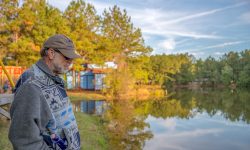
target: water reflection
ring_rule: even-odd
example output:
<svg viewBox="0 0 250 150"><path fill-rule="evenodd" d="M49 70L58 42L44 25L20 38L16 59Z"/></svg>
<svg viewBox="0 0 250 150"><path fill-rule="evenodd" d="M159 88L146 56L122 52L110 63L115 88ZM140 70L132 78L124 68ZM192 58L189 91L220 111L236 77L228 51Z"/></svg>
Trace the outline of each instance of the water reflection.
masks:
<svg viewBox="0 0 250 150"><path fill-rule="evenodd" d="M190 149L194 150L207 149L225 149L232 150L237 149L244 150L248 150L250 146L249 141L250 143L250 118L249 114L250 110L250 94L247 90L241 91L219 90L209 89L211 90L189 91L185 90L177 91L175 95L166 99L159 101L136 102L137 109L145 111L140 111L140 115L147 116L146 122L150 124L150 128L154 135L152 139L146 142L144 149Z"/></svg>
<svg viewBox="0 0 250 150"><path fill-rule="evenodd" d="M123 101L121 100L110 102L107 110L101 109L97 111L104 103L101 104L85 102L80 102L81 111L100 114L104 112L103 117L109 136L108 134L111 149L190 149L194 150L207 149L248 149L250 146L250 94L248 90L241 90L236 91L207 89L209 90L195 90L197 91L186 90L176 91L172 96L159 100L137 101Z"/></svg>
<svg viewBox="0 0 250 150"><path fill-rule="evenodd" d="M146 117L138 115L137 114L136 109L132 101L114 101L111 106L111 107L106 113L104 117L104 118L107 123L106 124L107 129L108 129L110 145L111 149L131 149L135 150L144 148L145 142L145 141L153 137L152 133L149 129L149 123L145 122L146 118Z"/></svg>
<svg viewBox="0 0 250 150"><path fill-rule="evenodd" d="M82 112L89 114L102 115L104 113L107 108L107 103L103 100L84 100L82 101L74 102L73 105L74 110L77 112L80 110Z"/></svg>

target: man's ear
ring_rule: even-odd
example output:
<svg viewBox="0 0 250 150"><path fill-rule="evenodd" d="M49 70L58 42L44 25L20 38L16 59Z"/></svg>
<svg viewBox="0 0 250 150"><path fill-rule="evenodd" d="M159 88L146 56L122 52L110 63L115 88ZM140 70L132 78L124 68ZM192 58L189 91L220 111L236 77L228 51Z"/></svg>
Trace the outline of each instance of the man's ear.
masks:
<svg viewBox="0 0 250 150"><path fill-rule="evenodd" d="M49 48L47 51L47 55L50 60L54 58L55 54L55 51L53 49Z"/></svg>

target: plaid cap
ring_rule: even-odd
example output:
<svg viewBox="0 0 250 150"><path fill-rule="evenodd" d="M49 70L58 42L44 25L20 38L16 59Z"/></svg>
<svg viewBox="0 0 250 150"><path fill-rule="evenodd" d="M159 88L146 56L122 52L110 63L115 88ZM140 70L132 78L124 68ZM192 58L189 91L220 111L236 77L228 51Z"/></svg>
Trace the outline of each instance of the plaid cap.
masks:
<svg viewBox="0 0 250 150"><path fill-rule="evenodd" d="M43 45L43 49L46 48L50 48L59 50L63 55L67 57L72 59L76 58L80 58L82 56L80 55L76 52L76 51L73 43L71 39L66 36L62 34L58 34L54 35L50 37L45 41Z"/></svg>

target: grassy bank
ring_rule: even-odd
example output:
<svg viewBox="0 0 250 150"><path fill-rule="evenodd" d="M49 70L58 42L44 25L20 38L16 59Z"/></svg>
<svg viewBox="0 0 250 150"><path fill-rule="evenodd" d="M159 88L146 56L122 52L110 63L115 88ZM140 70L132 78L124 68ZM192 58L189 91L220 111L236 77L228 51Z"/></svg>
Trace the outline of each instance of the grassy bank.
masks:
<svg viewBox="0 0 250 150"><path fill-rule="evenodd" d="M98 91L67 91L68 96L69 96L71 101L89 100L101 100L106 99L104 95L103 95Z"/></svg>
<svg viewBox="0 0 250 150"><path fill-rule="evenodd" d="M95 116L91 116L83 113L77 112L75 113L78 124L79 130L81 137L81 142L82 146L81 150L104 150L108 149L108 145L107 142L101 121L101 120L99 117ZM0 150L12 150L12 148L11 144L8 139L9 121L5 120L0 120L0 138L1 136L0 145Z"/></svg>
<svg viewBox="0 0 250 150"><path fill-rule="evenodd" d="M12 148L11 144L8 139L9 122L9 121L0 118L0 138L1 136L0 145L0 149L3 150L12 150Z"/></svg>
<svg viewBox="0 0 250 150"><path fill-rule="evenodd" d="M144 100L160 98L165 96L166 92L166 91L161 88L161 86L157 85L137 85L139 86L135 86L135 88L127 91L128 92L121 92L118 97L119 99L136 100ZM68 90L67 92L69 97L71 101L92 100L108 100L117 99L114 95L107 93L106 94L106 95L101 93L100 91L95 91L77 90Z"/></svg>
<svg viewBox="0 0 250 150"><path fill-rule="evenodd" d="M95 116L91 116L83 113L77 112L79 113L75 113L78 124L79 129L81 137L82 150L104 150L108 149L108 144L104 128L101 120L100 117Z"/></svg>

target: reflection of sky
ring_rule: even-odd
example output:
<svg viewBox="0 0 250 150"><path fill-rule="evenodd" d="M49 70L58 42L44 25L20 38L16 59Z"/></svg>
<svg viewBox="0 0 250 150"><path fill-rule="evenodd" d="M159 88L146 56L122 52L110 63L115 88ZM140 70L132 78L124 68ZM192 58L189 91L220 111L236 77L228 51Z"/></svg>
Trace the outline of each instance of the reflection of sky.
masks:
<svg viewBox="0 0 250 150"><path fill-rule="evenodd" d="M150 125L150 130L153 132L154 136L153 138L146 142L144 149L153 150L162 150L160 149L175 150L221 150L225 149L230 150L249 150L250 144L250 125L242 122L231 122L222 117L220 113L218 113L211 117L205 113L199 113L194 118L188 119L170 118L166 119L158 118L154 118L153 116L149 116L146 120Z"/></svg>

